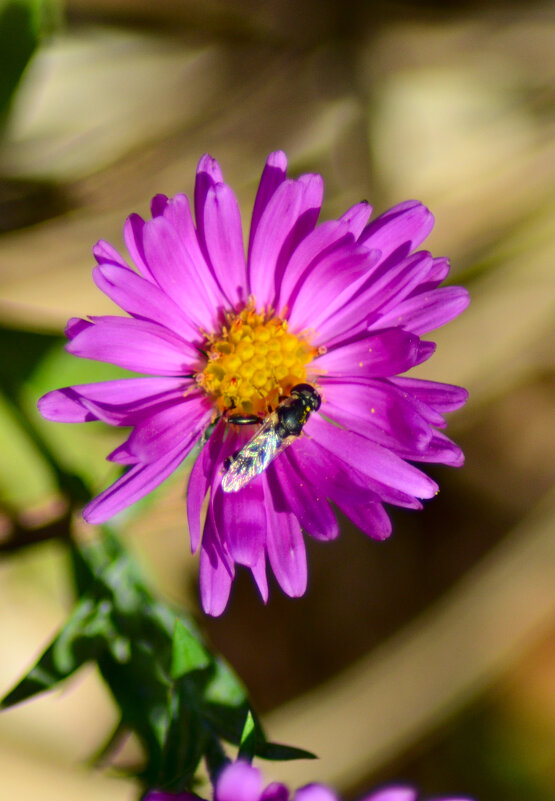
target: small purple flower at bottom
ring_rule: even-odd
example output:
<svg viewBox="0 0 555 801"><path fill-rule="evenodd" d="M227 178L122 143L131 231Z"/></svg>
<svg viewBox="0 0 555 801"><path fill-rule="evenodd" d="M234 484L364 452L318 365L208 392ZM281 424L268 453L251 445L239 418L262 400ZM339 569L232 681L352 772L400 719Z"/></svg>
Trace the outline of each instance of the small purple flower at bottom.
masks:
<svg viewBox="0 0 555 801"><path fill-rule="evenodd" d="M214 801L340 801L334 791L324 785L315 783L299 788L290 797L290 790L282 783L272 783L264 788L260 771L244 761L238 761L225 767L215 785ZM404 785L392 785L374 791L363 797L360 801L425 801L414 788ZM151 789L144 798L144 801L198 801L198 797L187 793L173 794ZM458 796L435 798L435 801L473 801L469 797Z"/></svg>
<svg viewBox="0 0 555 801"><path fill-rule="evenodd" d="M284 592L293 598L303 595L308 584L304 533L324 542L338 537L339 528L332 504L370 537L383 541L392 531L385 503L415 509L438 492L437 484L412 462L462 465L463 453L443 432L444 414L464 405L467 394L463 388L402 375L431 357L436 344L421 337L458 316L469 303L464 288L440 285L449 272L449 261L418 249L433 227L433 215L418 200L401 203L369 222L371 206L361 201L337 219L318 224L324 183L317 173L288 179L285 153L271 153L263 170L252 213L249 244L245 255L239 206L216 161L205 155L198 166L194 196L195 221L186 195L154 197L150 221L131 214L123 230L130 263L104 240L95 245L95 284L129 315L69 320L67 350L75 356L109 362L144 376L53 390L38 401L44 418L60 422L101 421L133 430L107 458L129 469L83 509L87 522L101 524L157 487L199 446L186 493L191 549L200 548L200 583L203 609L214 616L224 612L238 563L249 568L264 601L268 600L267 562Z"/></svg>

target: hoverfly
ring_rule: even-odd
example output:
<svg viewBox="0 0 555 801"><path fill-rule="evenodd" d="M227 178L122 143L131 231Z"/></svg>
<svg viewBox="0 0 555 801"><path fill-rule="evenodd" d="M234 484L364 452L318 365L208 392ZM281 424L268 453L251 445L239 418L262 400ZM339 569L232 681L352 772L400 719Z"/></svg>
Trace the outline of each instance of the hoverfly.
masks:
<svg viewBox="0 0 555 801"><path fill-rule="evenodd" d="M265 470L280 453L299 437L311 413L320 407L321 398L317 391L309 384L297 384L292 388L290 396L283 400L261 425L257 432L237 453L225 460L224 464L225 472L222 479L223 492L237 492ZM235 424L251 424L260 422L260 418L253 416L233 416L228 419Z"/></svg>

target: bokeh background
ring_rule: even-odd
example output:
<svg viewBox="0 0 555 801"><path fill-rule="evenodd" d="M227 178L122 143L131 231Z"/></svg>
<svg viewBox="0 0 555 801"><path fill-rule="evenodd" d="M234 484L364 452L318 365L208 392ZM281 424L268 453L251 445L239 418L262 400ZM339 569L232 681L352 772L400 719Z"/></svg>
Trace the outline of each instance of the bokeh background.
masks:
<svg viewBox="0 0 555 801"><path fill-rule="evenodd" d="M420 375L467 386L471 394L467 407L451 417L450 431L468 454L463 470L432 469L443 491L422 513L394 512L394 536L386 543L369 542L344 519L342 537L332 544L309 543L310 590L302 600L286 599L274 584L269 605L263 608L249 579L241 573L225 616L200 623L214 646L223 652L248 685L271 738L317 751L320 761L264 765L266 775L299 784L315 779L332 783L349 799L376 783L398 777L418 783L428 794L461 793L489 801L546 801L555 797L555 543L553 355L554 279L554 138L555 17L553 5L531 2L359 2L348 0L49 0L1 0L0 5L0 377L0 654L0 691L6 691L32 662L64 618L72 602L64 545L55 538L67 520L67 500L59 487L60 465L97 491L113 477L104 458L119 436L100 424L72 427L43 423L35 412L36 398L50 388L114 376L114 368L74 360L62 351L61 331L68 316L111 313L114 309L91 282L91 246L102 237L122 247L122 223L131 210L146 214L151 195L192 190L196 161L206 150L218 159L247 216L267 152L281 147L289 154L291 172L320 171L327 184L323 218L333 217L364 197L379 211L408 198L422 199L437 217L429 248L452 259L451 281L468 286L473 302L461 319L437 332L438 351ZM0 720L0 799L131 801L138 790L132 782L90 767L90 759L116 721L116 711L92 668L66 684L65 690L4 713ZM124 536L158 593L198 610L196 559L189 554L184 505L187 464L180 473L119 523ZM137 758L137 745L130 742L116 760L123 767ZM76 516L77 536L92 536Z"/></svg>

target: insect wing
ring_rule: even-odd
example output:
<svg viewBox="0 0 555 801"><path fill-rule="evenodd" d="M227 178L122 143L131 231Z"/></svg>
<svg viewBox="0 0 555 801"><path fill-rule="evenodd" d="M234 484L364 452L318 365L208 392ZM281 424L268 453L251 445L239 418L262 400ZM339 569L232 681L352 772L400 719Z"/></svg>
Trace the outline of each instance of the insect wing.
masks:
<svg viewBox="0 0 555 801"><path fill-rule="evenodd" d="M255 434L234 457L222 479L222 487L225 492L236 492L246 485L255 477L263 472L283 448L283 441L277 434L274 416L268 418Z"/></svg>

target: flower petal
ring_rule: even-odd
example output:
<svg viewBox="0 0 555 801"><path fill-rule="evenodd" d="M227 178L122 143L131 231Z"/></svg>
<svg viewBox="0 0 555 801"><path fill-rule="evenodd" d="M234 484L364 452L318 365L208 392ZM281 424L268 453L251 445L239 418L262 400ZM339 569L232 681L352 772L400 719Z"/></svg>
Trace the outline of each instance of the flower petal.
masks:
<svg viewBox="0 0 555 801"><path fill-rule="evenodd" d="M262 790L262 779L260 771L244 761L240 760L225 767L221 773L217 781L215 795L216 801L259 801Z"/></svg>
<svg viewBox="0 0 555 801"><path fill-rule="evenodd" d="M226 544L229 552L235 562L251 567L255 566L259 561L265 545L267 524L263 490L261 480L254 479L239 492L233 493L224 493L220 486L216 488L213 502L214 518L221 538Z"/></svg>
<svg viewBox="0 0 555 801"><path fill-rule="evenodd" d="M129 314L140 319L149 319L160 324L177 333L188 341L200 340L200 334L198 329L179 306L164 292L156 285L140 276L130 269L108 264L103 264L93 270L93 278L97 286L120 307Z"/></svg>
<svg viewBox="0 0 555 801"><path fill-rule="evenodd" d="M398 325L414 333L421 335L445 325L464 311L470 302L469 294L463 287L443 287L429 292L415 295L405 300L380 318L379 323L380 327L391 325Z"/></svg>
<svg viewBox="0 0 555 801"><path fill-rule="evenodd" d="M457 410L465 404L468 398L468 392L463 387L421 379L399 376L388 380L404 391L409 393L423 403L442 414Z"/></svg>
<svg viewBox="0 0 555 801"><path fill-rule="evenodd" d="M230 187L219 182L208 190L203 209L204 215L203 219L206 247L214 273L229 303L235 307L246 302L246 273L240 212L236 198Z"/></svg>
<svg viewBox="0 0 555 801"><path fill-rule="evenodd" d="M164 218L168 221L175 231L181 246L185 252L184 258L188 268L194 274L196 286L201 285L208 306L216 309L223 305L225 299L214 275L211 267L201 249L195 228L188 198L183 194L177 194L169 200L164 211Z"/></svg>
<svg viewBox="0 0 555 801"><path fill-rule="evenodd" d="M71 340L75 338L78 334L85 330L89 329L94 325L90 321L79 318L70 318L67 323L65 327L64 332L67 338Z"/></svg>
<svg viewBox="0 0 555 801"><path fill-rule="evenodd" d="M369 218L372 211L372 208L367 201L363 201L353 206L339 218L339 221L347 225L350 232L358 239L364 228Z"/></svg>
<svg viewBox="0 0 555 801"><path fill-rule="evenodd" d="M434 218L430 211L418 201L405 201L385 212L370 223L359 238L360 242L373 249L378 249L382 251L382 256L384 260L394 252L401 258L412 252L420 243L424 241L433 228Z"/></svg>
<svg viewBox="0 0 555 801"><path fill-rule="evenodd" d="M144 230L144 250L151 272L161 289L179 305L196 326L210 331L216 323L218 309L214 308L212 300L197 273L196 267L193 263L184 243L173 226L164 216L149 221Z"/></svg>
<svg viewBox="0 0 555 801"><path fill-rule="evenodd" d="M354 235L350 232L348 224L340 221L328 221L323 223L305 237L298 245L285 267L280 281L278 309L284 307L290 308L292 299L295 295L300 282L310 270L315 269L320 260L327 256L333 251L348 244L354 247Z"/></svg>
<svg viewBox="0 0 555 801"><path fill-rule="evenodd" d="M360 800L362 801L416 801L418 794L415 789L405 786L390 786L374 792L367 796Z"/></svg>
<svg viewBox="0 0 555 801"><path fill-rule="evenodd" d="M85 422L99 419L113 425L133 425L144 416L145 411L155 406L184 395L185 391L193 385L191 381L181 378L162 378L146 377L142 378L119 379L99 383L79 385L52 391L38 400L38 407L41 415L47 419L59 422Z"/></svg>
<svg viewBox="0 0 555 801"><path fill-rule="evenodd" d="M254 579L263 602L266 604L269 596L266 569L266 555L265 551L262 551L258 562L250 567ZM276 801L279 801L280 797L278 793Z"/></svg>
<svg viewBox="0 0 555 801"><path fill-rule="evenodd" d="M204 206L208 191L217 183L223 183L223 177L221 169L217 161L208 154L204 154L199 161L197 168L194 193L194 204L200 247L205 249L204 220Z"/></svg>
<svg viewBox="0 0 555 801"><path fill-rule="evenodd" d="M359 319L361 315L360 309L365 310L367 315L371 315L371 319L376 320L374 327L383 328L387 326L381 323L381 316L397 305L425 280L433 266L433 258L426 252L422 251L402 259L396 260L393 264L381 262L372 271L365 285L361 290L353 309L353 320Z"/></svg>
<svg viewBox="0 0 555 801"><path fill-rule="evenodd" d="M415 405L400 391L386 382L378 380L370 380L363 383L332 381L322 381L325 403L323 413L343 426L356 431L378 443L387 447L407 447L416 452L424 451L429 443L433 433L428 421L418 413Z"/></svg>
<svg viewBox="0 0 555 801"><path fill-rule="evenodd" d="M301 530L297 519L293 513L286 509L281 489L277 481L272 480L272 485L264 480L264 487L268 525L266 546L271 567L281 588L289 597L299 597L303 595L306 589L307 577L306 553Z"/></svg>
<svg viewBox="0 0 555 801"><path fill-rule="evenodd" d="M342 460L364 475L418 498L432 498L438 490L437 484L422 472L388 450L353 432L342 429L323 420L319 414L313 414L305 426L305 431L321 446L331 452L339 455Z"/></svg>
<svg viewBox="0 0 555 801"><path fill-rule="evenodd" d="M318 486L321 493L337 504L341 503L355 506L378 502L388 503L406 508L419 509L423 506L413 495L387 485L384 481L372 479L344 457L340 441L336 451L332 451L307 436L301 438L296 446L295 454L302 472L313 486Z"/></svg>
<svg viewBox="0 0 555 801"><path fill-rule="evenodd" d="M461 449L450 439L440 432L435 432L427 447L424 451L417 451L413 449L405 448L396 448L395 452L403 458L406 459L424 462L444 464L453 467L461 467L464 463L464 455Z"/></svg>
<svg viewBox="0 0 555 801"><path fill-rule="evenodd" d="M318 373L322 372L331 377L374 377L389 376L404 372L419 363L421 351L421 343L417 336L397 328L391 328L382 332L370 335L351 343L339 346L316 358L311 364L311 369Z"/></svg>
<svg viewBox="0 0 555 801"><path fill-rule="evenodd" d="M306 174L295 181L287 180L281 183L268 203L262 215L253 240L248 270L250 290L256 299L258 309L275 304L277 288L293 252L299 243L314 229L322 203L323 187L321 176Z"/></svg>
<svg viewBox="0 0 555 801"><path fill-rule="evenodd" d="M286 179L287 165L287 159L284 151L275 151L269 155L262 173L253 208L249 237L249 245L248 249L249 259L255 234L261 217L268 203L278 187Z"/></svg>
<svg viewBox="0 0 555 801"><path fill-rule="evenodd" d="M392 526L391 521L382 504L375 502L361 506L344 503L338 499L336 503L343 513L364 533L376 540L381 541L387 539L390 535L392 531Z"/></svg>
<svg viewBox="0 0 555 801"><path fill-rule="evenodd" d="M104 240L99 240L93 248L93 255L99 264L113 264L125 268L129 268L129 266L114 247L111 244Z"/></svg>
<svg viewBox="0 0 555 801"><path fill-rule="evenodd" d="M145 227L146 223L139 215L134 213L129 216L125 222L123 234L125 243L133 263L145 279L155 282L155 279L147 262L145 257L143 240Z"/></svg>
<svg viewBox="0 0 555 801"><path fill-rule="evenodd" d="M299 219L304 187L300 182L289 179L281 182L264 209L253 238L248 268L249 287L256 300L259 309L271 305L274 299L277 264L282 247Z"/></svg>
<svg viewBox="0 0 555 801"><path fill-rule="evenodd" d="M151 203L151 213L152 217L163 215L167 207L168 202L168 198L166 195L159 193L152 198Z"/></svg>
<svg viewBox="0 0 555 801"><path fill-rule="evenodd" d="M296 790L293 796L293 801L338 801L337 795L328 787L324 785L316 783L313 783L300 788Z"/></svg>
<svg viewBox="0 0 555 801"><path fill-rule="evenodd" d="M209 438L204 444L194 464L190 474L187 490L187 514L192 553L196 551L201 538L201 513L204 501L210 487L215 486L218 480L217 476L221 465L228 454L228 446L225 442L226 426L224 421L220 418Z"/></svg>
<svg viewBox="0 0 555 801"><path fill-rule="evenodd" d="M155 375L186 375L194 372L199 361L199 354L194 348L182 339L165 328L155 323L130 318L112 317L107 316L94 318L95 324L81 330L66 346L67 351L77 356L112 363L133 371L151 373Z"/></svg>
<svg viewBox="0 0 555 801"><path fill-rule="evenodd" d="M149 464L138 464L130 468L126 473L89 503L83 511L83 516L88 523L95 524L103 523L150 492L164 481L181 464L188 452L189 447L184 448L180 446L158 460Z"/></svg>
<svg viewBox="0 0 555 801"><path fill-rule="evenodd" d="M208 513L204 529L199 563L199 575L202 606L205 613L214 616L219 616L224 610L227 604L235 572L233 561L220 541L215 526L212 514Z"/></svg>
<svg viewBox="0 0 555 801"><path fill-rule="evenodd" d="M263 791L260 797L260 801L288 801L289 797L289 790L287 786L281 783L275 782L271 782Z"/></svg>
<svg viewBox="0 0 555 801"><path fill-rule="evenodd" d="M369 269L379 255L366 249L349 244L335 250L330 254L319 261L316 267L308 271L298 284L294 295L290 297L289 323L292 329L299 331L309 327L318 330L321 324L354 297L366 280Z"/></svg>
<svg viewBox="0 0 555 801"><path fill-rule="evenodd" d="M190 450L208 424L212 413L211 403L207 397L200 394L179 398L165 407L150 413L137 423L127 442L128 451L135 455L140 462L149 462L162 458L165 453L171 450L181 443L182 447Z"/></svg>
<svg viewBox="0 0 555 801"><path fill-rule="evenodd" d="M312 485L299 468L295 455L296 448L289 447L274 463L273 468L283 491L283 497L286 505L293 513L306 533L318 540L331 540L337 538L339 531L337 520L326 498L322 494L319 487ZM271 484L271 472L268 476Z"/></svg>

